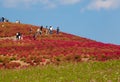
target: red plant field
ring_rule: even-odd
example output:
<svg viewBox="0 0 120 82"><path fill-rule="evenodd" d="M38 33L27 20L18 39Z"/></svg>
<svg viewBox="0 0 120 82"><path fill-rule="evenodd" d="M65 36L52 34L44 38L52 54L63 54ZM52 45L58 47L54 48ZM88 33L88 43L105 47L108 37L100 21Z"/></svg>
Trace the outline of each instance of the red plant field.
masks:
<svg viewBox="0 0 120 82"><path fill-rule="evenodd" d="M51 63L59 64L59 62L68 61L80 62L83 61L104 61L114 59L119 59L120 57L120 46L118 45L111 44L107 44L100 42L99 42L85 38L66 33L60 32L60 34L56 34L56 32L54 29L54 33L50 35L51 34L46 35L45 32L46 29L44 27L43 32L43 33L40 37L40 35L35 39L33 39L33 36L36 31L36 30L38 27L36 26L24 24L8 23L0 23L0 68L15 68L27 66L33 65L31 66L38 65L45 65ZM23 39L21 40L15 40L15 37L14 37L17 32L21 32L23 35ZM30 32L30 28L32 28L32 32Z"/></svg>

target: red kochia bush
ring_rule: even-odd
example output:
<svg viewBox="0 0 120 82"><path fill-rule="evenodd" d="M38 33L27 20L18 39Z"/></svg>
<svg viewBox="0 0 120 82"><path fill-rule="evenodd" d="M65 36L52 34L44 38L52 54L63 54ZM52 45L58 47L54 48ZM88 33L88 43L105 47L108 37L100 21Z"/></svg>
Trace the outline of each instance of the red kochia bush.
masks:
<svg viewBox="0 0 120 82"><path fill-rule="evenodd" d="M32 55L33 56L45 56L45 55L49 56L53 56L53 55L57 56L61 54L65 55L69 55L69 54L74 56L75 55L80 55L82 54L87 55L87 54L97 57L98 61L99 60L105 59L103 60L112 59L118 59L120 56L120 46L113 45L109 44L105 44L97 42L92 42L88 41L84 42L74 40L70 41L72 40L56 40L52 39L51 41L48 37L47 39L43 38L42 40L29 40L27 39L19 41L7 40L1 40L0 43L1 47L0 48L0 54L4 55L5 56L16 56L17 59L26 58Z"/></svg>
<svg viewBox="0 0 120 82"><path fill-rule="evenodd" d="M12 68L16 68L20 67L21 64L17 62L10 62L5 64L5 68L11 69Z"/></svg>
<svg viewBox="0 0 120 82"><path fill-rule="evenodd" d="M59 35L55 34L55 30L53 35L45 35L45 34L44 30L42 35L37 37L35 41L33 38L33 35L38 27L29 25L20 24L8 23L4 23L5 25L7 27L3 28L0 27L0 37L12 36L17 32L19 31L22 32L23 36L23 40L10 40L8 39L4 40L0 40L0 55L8 57L6 58L0 58L0 67L2 67L3 65L3 63L5 63L4 65L7 68L12 68L19 67L19 63L8 63L13 60L9 59L14 57L16 60L20 60L30 64L31 65L37 65L47 59L54 62L63 61L75 61L79 62L83 60L91 60L104 61L112 59L119 59L120 57L120 46L118 45L111 44L107 44L100 42L96 42L96 41L81 37L65 33L61 32L60 33ZM29 33L29 28L31 27L33 28L33 32L31 33ZM2 31L7 30L4 32ZM2 23L0 23L0 24L4 24ZM8 32L8 34L5 33Z"/></svg>

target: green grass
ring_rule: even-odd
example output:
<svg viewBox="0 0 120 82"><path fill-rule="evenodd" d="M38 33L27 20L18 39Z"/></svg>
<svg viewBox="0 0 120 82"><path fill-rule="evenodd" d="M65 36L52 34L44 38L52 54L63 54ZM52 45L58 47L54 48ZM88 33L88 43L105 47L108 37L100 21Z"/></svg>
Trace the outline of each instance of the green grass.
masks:
<svg viewBox="0 0 120 82"><path fill-rule="evenodd" d="M32 67L25 69L4 69L0 70L0 82L120 82L120 60L111 60L113 61L101 62L89 62L73 63L65 63L58 65L52 65L42 66Z"/></svg>

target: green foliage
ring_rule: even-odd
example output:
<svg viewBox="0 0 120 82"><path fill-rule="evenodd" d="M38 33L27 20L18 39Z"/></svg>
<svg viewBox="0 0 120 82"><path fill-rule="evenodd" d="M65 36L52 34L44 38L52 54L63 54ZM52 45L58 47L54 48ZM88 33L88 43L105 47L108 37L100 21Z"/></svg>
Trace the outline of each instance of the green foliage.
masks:
<svg viewBox="0 0 120 82"><path fill-rule="evenodd" d="M32 67L25 69L20 69L8 70L4 70L6 69L0 70L0 82L120 82L120 60L111 60L113 61L99 62L90 62L74 63L63 63L59 65L52 65L54 64L43 66Z"/></svg>

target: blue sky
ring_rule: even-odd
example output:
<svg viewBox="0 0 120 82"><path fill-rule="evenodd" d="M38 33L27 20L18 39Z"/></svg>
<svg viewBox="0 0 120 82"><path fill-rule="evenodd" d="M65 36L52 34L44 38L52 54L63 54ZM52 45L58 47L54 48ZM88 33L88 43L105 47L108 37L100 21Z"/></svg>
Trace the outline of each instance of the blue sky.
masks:
<svg viewBox="0 0 120 82"><path fill-rule="evenodd" d="M16 22L14 21L19 20L23 23L31 24L39 26L39 25L48 26L52 25L54 28L55 30L58 25L60 27L61 31L73 34L84 37L92 39L98 41L107 43L111 43L120 45L120 4L120 0L0 0L0 14L1 18L2 16L9 19L9 21Z"/></svg>

